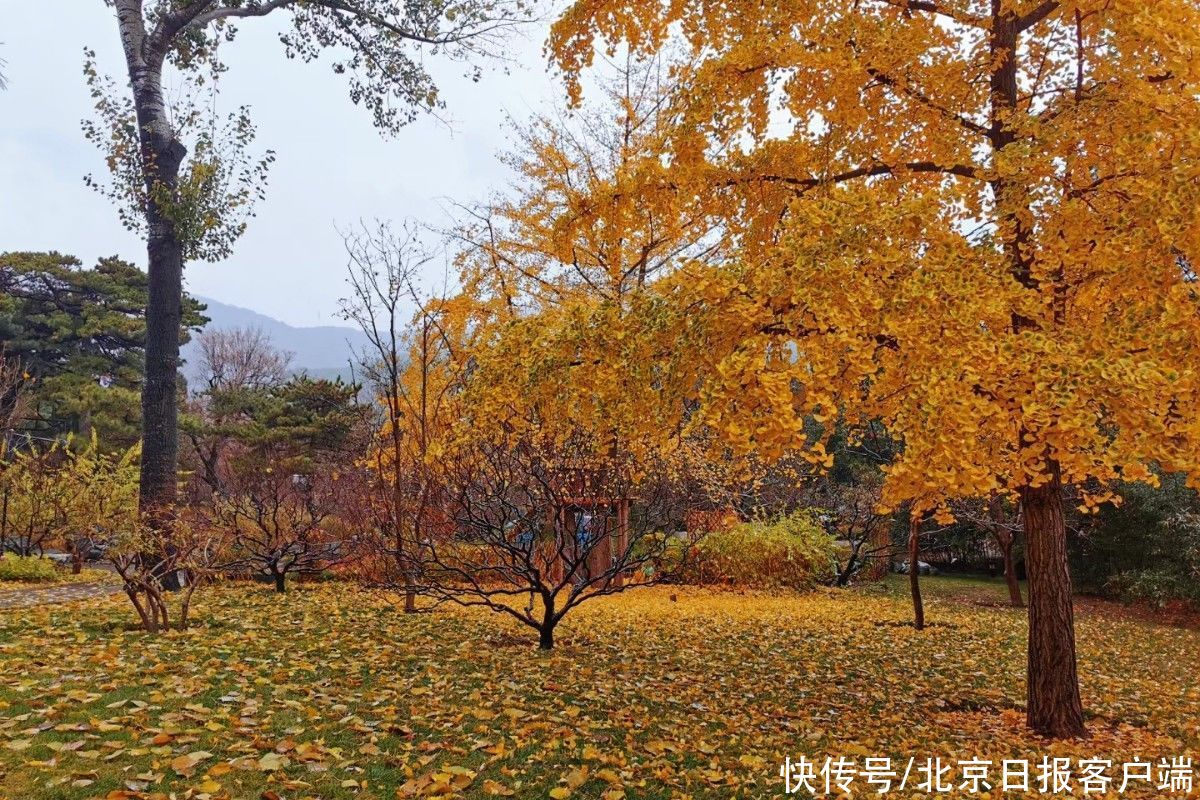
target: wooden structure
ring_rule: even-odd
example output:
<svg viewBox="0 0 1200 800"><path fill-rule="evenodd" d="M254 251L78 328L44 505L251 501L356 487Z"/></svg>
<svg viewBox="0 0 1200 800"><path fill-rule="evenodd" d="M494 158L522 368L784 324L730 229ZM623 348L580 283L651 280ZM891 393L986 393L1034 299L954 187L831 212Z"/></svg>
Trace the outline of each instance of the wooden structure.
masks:
<svg viewBox="0 0 1200 800"><path fill-rule="evenodd" d="M631 499L624 494L604 491L605 482L599 473L583 469L564 470L556 482L557 496L554 524L557 551L563 555L555 563L555 580L561 581L570 563L585 559L576 570L576 580L589 580L609 572L628 549ZM611 585L620 586L626 578L623 571L612 575Z"/></svg>

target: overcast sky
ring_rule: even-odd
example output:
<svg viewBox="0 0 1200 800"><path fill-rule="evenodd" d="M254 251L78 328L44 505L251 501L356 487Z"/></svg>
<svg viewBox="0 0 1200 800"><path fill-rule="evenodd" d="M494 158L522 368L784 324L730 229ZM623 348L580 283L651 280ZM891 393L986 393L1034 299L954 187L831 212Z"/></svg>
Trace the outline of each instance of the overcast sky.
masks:
<svg viewBox="0 0 1200 800"><path fill-rule="evenodd" d="M185 278L188 291L256 310L295 325L337 322L337 300L344 295L344 254L337 230L362 218L415 219L440 226L449 221L445 200L480 201L510 178L496 157L512 143L506 114L520 119L565 97L560 82L548 73L541 51L545 25L532 26L511 44L514 65L507 75L495 68L478 85L465 78L463 64L431 61L447 105L445 122L423 117L391 140L380 137L365 110L350 103L344 84L325 63L287 61L274 33L284 19L244 22L236 41L222 51L230 68L223 82L221 105L226 111L248 103L259 131L259 145L276 150L267 197L229 261L188 265ZM98 150L84 140L79 123L92 110L82 71L84 46L95 49L102 69L120 79L123 65L113 13L102 0L0 0L0 55L7 63L8 91L0 91L0 250L56 250L76 255L90 266L98 257L117 254L145 268L145 245L123 229L107 200L84 185L83 176L105 169Z"/></svg>

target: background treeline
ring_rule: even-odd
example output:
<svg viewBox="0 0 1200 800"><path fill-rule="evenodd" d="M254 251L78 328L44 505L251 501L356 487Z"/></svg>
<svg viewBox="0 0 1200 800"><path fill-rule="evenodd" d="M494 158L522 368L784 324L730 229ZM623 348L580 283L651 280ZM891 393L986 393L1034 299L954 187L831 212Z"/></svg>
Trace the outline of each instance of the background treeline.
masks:
<svg viewBox="0 0 1200 800"><path fill-rule="evenodd" d="M76 567L113 533L104 529L105 508L128 506L120 524L132 524L140 412L137 398L143 374L145 274L128 263L108 258L87 269L76 259L56 253L8 253L0 257L0 339L3 343L4 472L0 484L0 535L3 549L22 556L58 548L74 555ZM331 545L330 526L344 538L361 540L371 513L371 471L362 468L381 411L357 386L292 375L288 354L256 330L200 332L196 378L180 398L188 505L208 509L205 523L235 531L239 554L228 559L231 570L262 572L282 587L287 574L318 571L347 560L357 545ZM834 440L832 466L821 474L785 460L735 482L695 468L676 501L663 503L656 525L668 532L707 529L684 576L690 581L800 587L818 580L843 585L880 575L906 559L907 519L904 514L879 515L880 467L892 459L896 445L878 428L852 446L843 434ZM1200 498L1177 476L1165 474L1159 487L1136 482L1118 487L1124 502L1088 515L1073 509L1068 523L1071 567L1078 588L1107 597L1158 603L1200 601ZM921 542L921 559L942 571L1003 575L1005 540L1011 541L1012 571L1025 577L1016 509L965 505L947 526L926 525ZM181 342L203 330L203 306L187 297ZM353 491L361 493L353 510L344 505ZM397 375L409 354L398 353Z"/></svg>

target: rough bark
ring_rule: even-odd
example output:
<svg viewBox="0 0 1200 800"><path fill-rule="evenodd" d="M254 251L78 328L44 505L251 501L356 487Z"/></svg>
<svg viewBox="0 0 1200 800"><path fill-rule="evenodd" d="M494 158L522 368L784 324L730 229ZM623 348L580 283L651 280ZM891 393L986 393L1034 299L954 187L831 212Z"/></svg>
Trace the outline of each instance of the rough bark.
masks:
<svg viewBox="0 0 1200 800"><path fill-rule="evenodd" d="M914 627L918 630L922 630L925 626L925 617L919 579L920 527L920 519L915 515L910 518L910 525L908 545L909 549L909 581L914 613Z"/></svg>
<svg viewBox="0 0 1200 800"><path fill-rule="evenodd" d="M157 515L175 504L177 489L178 424L177 420L179 348L181 317L183 250L173 224L152 199L148 204L149 233L147 242L148 260L148 301L146 315L145 377L142 396L143 438L139 498L142 511ZM174 186L183 149L182 145L151 134L147 138L159 168L159 179Z"/></svg>
<svg viewBox="0 0 1200 800"><path fill-rule="evenodd" d="M1029 616L1027 694L1027 723L1036 732L1055 738L1086 736L1077 673L1071 583L1068 567L1066 536L1060 480L1055 466L1049 481L1038 487L1026 487L1022 492L1023 513L1029 593Z"/></svg>
<svg viewBox="0 0 1200 800"><path fill-rule="evenodd" d="M275 590L278 593L286 593L286 577L284 573L276 572L273 575Z"/></svg>

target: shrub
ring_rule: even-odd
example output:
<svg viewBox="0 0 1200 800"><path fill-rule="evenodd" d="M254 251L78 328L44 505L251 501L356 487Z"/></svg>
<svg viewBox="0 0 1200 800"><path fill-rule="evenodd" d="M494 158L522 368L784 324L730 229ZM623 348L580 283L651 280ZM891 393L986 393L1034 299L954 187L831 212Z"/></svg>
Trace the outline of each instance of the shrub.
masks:
<svg viewBox="0 0 1200 800"><path fill-rule="evenodd" d="M771 520L761 520L741 523L725 530L713 532L700 540L690 554L684 576L688 581L703 584L717 584L757 588L777 588L810 589L815 585L831 582L835 575L836 556L834 539L805 511Z"/></svg>
<svg viewBox="0 0 1200 800"><path fill-rule="evenodd" d="M1200 603L1200 514L1182 513L1169 518L1162 523L1163 538L1170 542L1170 548L1161 548L1159 561L1154 565L1117 572L1104 581L1103 590L1108 595L1131 601L1141 601L1163 606L1173 601Z"/></svg>
<svg viewBox="0 0 1200 800"><path fill-rule="evenodd" d="M47 582L57 580L57 573L53 562L49 559L33 556L25 557L7 553L0 556L0 580L27 582Z"/></svg>
<svg viewBox="0 0 1200 800"><path fill-rule="evenodd" d="M1121 486L1124 504L1103 507L1096 517L1086 520L1072 542L1072 571L1079 588L1116 599L1149 602L1161 605L1176 600L1200 602L1200 499L1193 490L1186 488L1181 475L1163 475L1160 487L1134 483Z"/></svg>

